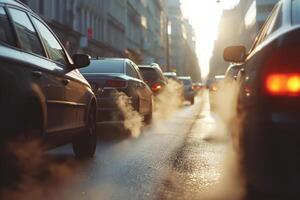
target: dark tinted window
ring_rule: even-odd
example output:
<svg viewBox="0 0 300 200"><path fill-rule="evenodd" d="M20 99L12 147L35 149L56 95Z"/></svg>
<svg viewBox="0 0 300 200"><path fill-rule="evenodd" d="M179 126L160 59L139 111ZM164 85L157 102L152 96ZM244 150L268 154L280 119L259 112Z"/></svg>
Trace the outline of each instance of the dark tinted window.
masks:
<svg viewBox="0 0 300 200"><path fill-rule="evenodd" d="M14 40L12 28L10 24L6 13L3 7L0 7L0 42L2 42L11 45L15 45L15 41Z"/></svg>
<svg viewBox="0 0 300 200"><path fill-rule="evenodd" d="M142 75L144 80L149 83L153 83L160 80L160 76L159 75L155 70L156 69L146 68L140 68L140 71Z"/></svg>
<svg viewBox="0 0 300 200"><path fill-rule="evenodd" d="M192 83L190 79L181 79L182 83L185 85L192 85Z"/></svg>
<svg viewBox="0 0 300 200"><path fill-rule="evenodd" d="M38 19L34 18L33 19L34 23L36 24L37 28L39 31L50 58L51 59L62 64L67 64L66 59L64 51L62 47L55 37L47 27L41 22Z"/></svg>
<svg viewBox="0 0 300 200"><path fill-rule="evenodd" d="M139 77L137 72L131 64L127 63L126 66L126 73L127 75L132 77L135 78L139 79Z"/></svg>
<svg viewBox="0 0 300 200"><path fill-rule="evenodd" d="M42 45L32 24L26 13L19 10L13 9L9 9L10 12L15 25L18 36L20 41L21 47L23 49L28 52L33 53L44 56L44 52L42 46Z"/></svg>
<svg viewBox="0 0 300 200"><path fill-rule="evenodd" d="M120 73L124 73L124 61L120 60L92 60L90 65L88 67L80 69L80 72L85 73Z"/></svg>
<svg viewBox="0 0 300 200"><path fill-rule="evenodd" d="M298 24L300 24L300 0L292 0L292 23L293 25Z"/></svg>

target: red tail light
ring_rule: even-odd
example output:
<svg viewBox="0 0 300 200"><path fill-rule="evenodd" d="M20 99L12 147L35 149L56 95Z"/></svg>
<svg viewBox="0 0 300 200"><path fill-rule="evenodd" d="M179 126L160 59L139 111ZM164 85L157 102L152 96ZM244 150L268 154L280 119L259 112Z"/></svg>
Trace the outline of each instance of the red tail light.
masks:
<svg viewBox="0 0 300 200"><path fill-rule="evenodd" d="M122 88L126 87L126 81L118 80L107 80L105 84L105 88Z"/></svg>
<svg viewBox="0 0 300 200"><path fill-rule="evenodd" d="M295 96L300 95L300 73L273 73L268 75L267 74L265 81L265 87L268 94L276 96Z"/></svg>
<svg viewBox="0 0 300 200"><path fill-rule="evenodd" d="M156 83L152 85L151 89L153 92L157 92L162 89L162 85L160 83Z"/></svg>

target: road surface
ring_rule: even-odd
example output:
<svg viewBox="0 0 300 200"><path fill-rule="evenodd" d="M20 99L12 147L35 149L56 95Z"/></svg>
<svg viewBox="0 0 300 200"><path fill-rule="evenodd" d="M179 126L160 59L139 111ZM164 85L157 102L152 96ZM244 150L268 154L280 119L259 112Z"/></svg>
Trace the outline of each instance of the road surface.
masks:
<svg viewBox="0 0 300 200"><path fill-rule="evenodd" d="M28 167L28 175L14 187L2 191L2 196L6 199L76 199L81 200L104 199L175 199L209 199L209 193L222 193L221 178L227 165L224 160L227 156L228 141L217 121L209 112L206 95L198 98L195 105L186 105L173 113L166 120L155 120L151 126L144 127L141 135L137 138L123 137L112 139L102 136L104 128L100 130L100 138L98 143L96 156L91 160L83 162L75 159L70 145L53 150L42 155L42 161ZM121 134L111 130L105 129L106 135L114 135ZM227 180L227 184L236 184ZM26 161L23 165L27 165Z"/></svg>

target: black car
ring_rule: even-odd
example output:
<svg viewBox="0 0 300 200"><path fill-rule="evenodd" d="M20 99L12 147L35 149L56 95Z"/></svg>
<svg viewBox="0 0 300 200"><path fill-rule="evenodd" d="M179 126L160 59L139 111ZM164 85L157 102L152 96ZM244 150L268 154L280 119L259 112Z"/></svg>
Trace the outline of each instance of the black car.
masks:
<svg viewBox="0 0 300 200"><path fill-rule="evenodd" d="M220 101L219 97L218 92L220 92L221 89L222 91L222 86L225 76L223 75L217 75L212 78L208 79L206 84L209 91L209 99L210 109L212 112L216 112L218 109L218 105Z"/></svg>
<svg viewBox="0 0 300 200"><path fill-rule="evenodd" d="M99 113L97 122L118 121L122 121L122 114L120 110L116 104L117 99L116 92L123 93L127 96L131 98L132 106L134 110L139 112L143 116L146 123L150 123L152 119L152 98L153 94L151 90L148 86L143 80L138 67L135 63L128 59L116 58L104 58L102 59L91 60L91 64L86 68L80 70L83 75L89 82L92 86L94 90L99 104L98 113Z"/></svg>
<svg viewBox="0 0 300 200"><path fill-rule="evenodd" d="M0 0L0 110L0 129L1 131L0 142L1 149L8 145L9 141L21 138L25 138L24 143L36 139L43 142L47 148L68 142L72 142L75 154L79 157L90 157L94 155L96 144L95 120L96 116L96 99L88 83L76 69L87 66L90 63L88 55L74 55L72 60L61 43L55 35L42 19L24 5L16 1Z"/></svg>
<svg viewBox="0 0 300 200"><path fill-rule="evenodd" d="M184 98L186 101L190 101L191 104L194 104L195 94L195 93L193 89L193 85L191 77L187 76L182 76L178 77L181 82L182 82L183 88L183 92Z"/></svg>
<svg viewBox="0 0 300 200"><path fill-rule="evenodd" d="M167 81L163 74L162 70L160 69L159 65L155 64L151 64L153 65L139 65L139 68L144 80L148 85L151 89L154 94L155 95L156 95L162 92L164 88L167 84Z"/></svg>
<svg viewBox="0 0 300 200"><path fill-rule="evenodd" d="M293 199L288 197L289 194L299 193L300 163L300 153L299 149L300 139L300 69L300 0L281 0L274 8L271 14L259 33L250 52L245 53L245 47L241 46L227 47L224 52L224 59L230 62L241 63L242 65L237 78L240 88L238 98L238 119L243 119L241 125L241 132L238 145L241 155L244 171L246 172L247 184L256 189L272 194L284 194L284 199Z"/></svg>

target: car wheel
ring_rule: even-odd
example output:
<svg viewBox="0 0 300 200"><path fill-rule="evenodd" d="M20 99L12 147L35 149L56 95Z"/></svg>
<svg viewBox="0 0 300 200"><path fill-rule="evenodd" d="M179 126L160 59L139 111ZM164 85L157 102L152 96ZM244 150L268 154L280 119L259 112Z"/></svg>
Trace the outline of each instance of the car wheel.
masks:
<svg viewBox="0 0 300 200"><path fill-rule="evenodd" d="M96 125L96 115L95 106L92 106L88 114L87 129L77 138L73 142L73 150L75 155L80 159L86 159L91 158L94 156L96 149L97 142Z"/></svg>
<svg viewBox="0 0 300 200"><path fill-rule="evenodd" d="M192 97L191 101L190 101L193 106L195 102L194 101L194 97Z"/></svg>
<svg viewBox="0 0 300 200"><path fill-rule="evenodd" d="M41 142L41 138L43 129L43 120L42 113L38 106L37 102L24 105L25 108L17 122L18 129L14 132L12 137L7 140L0 141L0 173L1 179L0 184L9 185L15 181L19 181L24 173L29 173L25 169L29 166L33 165L35 159L39 159L38 155L41 156L43 151L43 147ZM26 162L26 168L23 167Z"/></svg>
<svg viewBox="0 0 300 200"><path fill-rule="evenodd" d="M149 125L150 124L152 123L152 119L153 117L152 112L150 113L144 117L144 120L145 124Z"/></svg>

